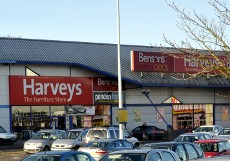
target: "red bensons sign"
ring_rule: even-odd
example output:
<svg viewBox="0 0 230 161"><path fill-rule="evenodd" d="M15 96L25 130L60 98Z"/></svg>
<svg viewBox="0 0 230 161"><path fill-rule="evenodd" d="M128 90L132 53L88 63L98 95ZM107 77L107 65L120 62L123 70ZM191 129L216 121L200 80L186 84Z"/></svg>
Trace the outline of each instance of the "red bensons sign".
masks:
<svg viewBox="0 0 230 161"><path fill-rule="evenodd" d="M28 77L24 76L9 76L10 94L10 104L13 105L74 105L79 104L84 105L93 104L92 78L68 77L63 77L41 76L32 76Z"/></svg>
<svg viewBox="0 0 230 161"><path fill-rule="evenodd" d="M149 52L135 51L131 51L131 71L148 72L157 72L170 73L174 71L174 58L171 56L158 52Z"/></svg>

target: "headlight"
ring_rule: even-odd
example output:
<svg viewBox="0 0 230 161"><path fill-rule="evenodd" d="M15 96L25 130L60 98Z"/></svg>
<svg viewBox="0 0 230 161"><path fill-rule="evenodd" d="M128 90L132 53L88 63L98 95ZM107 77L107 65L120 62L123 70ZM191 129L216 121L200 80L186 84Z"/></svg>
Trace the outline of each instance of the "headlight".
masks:
<svg viewBox="0 0 230 161"><path fill-rule="evenodd" d="M42 143L38 143L37 142L36 147L42 147Z"/></svg>
<svg viewBox="0 0 230 161"><path fill-rule="evenodd" d="M72 144L68 144L67 146L66 144L66 147L71 148L74 146Z"/></svg>

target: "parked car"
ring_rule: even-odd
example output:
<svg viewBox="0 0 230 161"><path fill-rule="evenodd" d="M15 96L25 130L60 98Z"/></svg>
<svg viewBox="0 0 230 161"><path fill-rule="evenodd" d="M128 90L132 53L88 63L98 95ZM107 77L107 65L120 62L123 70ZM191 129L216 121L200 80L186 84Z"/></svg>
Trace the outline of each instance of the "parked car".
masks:
<svg viewBox="0 0 230 161"><path fill-rule="evenodd" d="M212 136L208 133L185 133L178 136L178 137L173 140L176 142L190 142L192 143L198 140L201 140L212 139Z"/></svg>
<svg viewBox="0 0 230 161"><path fill-rule="evenodd" d="M138 139L141 140L159 139L165 138L166 134L164 129L161 129L155 126L143 125L144 126L139 126L133 129L132 131L132 135Z"/></svg>
<svg viewBox="0 0 230 161"><path fill-rule="evenodd" d="M23 148L26 153L34 153L42 151L49 151L52 143L55 140L66 131L63 130L47 129L45 130L41 130L34 134L29 140L24 143L24 148Z"/></svg>
<svg viewBox="0 0 230 161"><path fill-rule="evenodd" d="M115 127L96 127L98 128L93 128L89 129L89 130L86 136L86 143L88 143L90 141L101 138L105 138L118 139L119 137L119 128ZM130 136L131 135L127 132L128 131L124 129L123 132L124 139L125 139L133 144L134 146L139 147L140 145L140 143L138 139L134 137Z"/></svg>
<svg viewBox="0 0 230 161"><path fill-rule="evenodd" d="M22 161L82 161L80 160L89 161L95 161L95 160L90 154L78 151L49 151L47 152L39 152L35 154L33 154L23 159Z"/></svg>
<svg viewBox="0 0 230 161"><path fill-rule="evenodd" d="M85 138L88 131L88 129L84 129L80 128L82 129L74 129L67 131L61 135L58 139L53 142L51 146L51 150L77 150L82 146L85 144Z"/></svg>
<svg viewBox="0 0 230 161"><path fill-rule="evenodd" d="M93 157L97 160L98 160L104 156L106 154L113 151L122 150L127 150L134 149L134 145L126 140L122 139L100 139L89 142L82 147L79 148L79 151L82 151L90 153L92 157Z"/></svg>
<svg viewBox="0 0 230 161"><path fill-rule="evenodd" d="M196 160L202 158L204 158L204 153L201 148L197 145L193 143L185 142L175 142L171 141L173 142L166 142L152 143L148 143L143 145L138 149L166 149L171 150L177 154L182 161L192 160Z"/></svg>
<svg viewBox="0 0 230 161"><path fill-rule="evenodd" d="M229 141L230 143L230 128L225 128L221 131L220 132L216 137L218 139L225 139Z"/></svg>
<svg viewBox="0 0 230 161"><path fill-rule="evenodd" d="M221 130L222 132L223 129L224 128L218 125L204 125L197 128L197 129L192 132L203 132L210 133L215 139L215 136L219 134Z"/></svg>
<svg viewBox="0 0 230 161"><path fill-rule="evenodd" d="M137 150L132 150L118 151L112 152L106 155L101 159L98 161L181 161L180 159L173 151L165 149L155 149L141 150L135 149Z"/></svg>
<svg viewBox="0 0 230 161"><path fill-rule="evenodd" d="M6 131L1 125L0 128L0 145L4 143L7 143L12 144L17 141L17 136L15 134L7 132Z"/></svg>
<svg viewBox="0 0 230 161"><path fill-rule="evenodd" d="M204 159L199 159L199 161L229 161L230 159L230 157L227 155L223 155L219 156L209 157L202 158Z"/></svg>
<svg viewBox="0 0 230 161"><path fill-rule="evenodd" d="M199 145L202 150L203 150L206 157L211 157L215 156L224 155L230 155L230 142L229 144L228 140L218 139L212 139L208 140L201 140L194 142L198 145ZM229 156L229 160L230 160L230 156Z"/></svg>

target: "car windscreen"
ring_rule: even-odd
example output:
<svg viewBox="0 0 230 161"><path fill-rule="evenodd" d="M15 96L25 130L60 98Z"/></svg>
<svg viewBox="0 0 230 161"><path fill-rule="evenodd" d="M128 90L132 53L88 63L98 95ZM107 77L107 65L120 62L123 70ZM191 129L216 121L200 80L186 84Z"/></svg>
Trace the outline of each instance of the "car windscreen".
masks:
<svg viewBox="0 0 230 161"><path fill-rule="evenodd" d="M107 134L106 130L90 130L87 135L87 137L92 137L103 138L107 138Z"/></svg>
<svg viewBox="0 0 230 161"><path fill-rule="evenodd" d="M58 161L62 158L61 157L60 155L48 155L44 156L38 155L32 155L22 160L23 161L41 161L45 160L50 161Z"/></svg>
<svg viewBox="0 0 230 161"><path fill-rule="evenodd" d="M38 132L34 134L31 139L48 139L50 135L50 132Z"/></svg>
<svg viewBox="0 0 230 161"><path fill-rule="evenodd" d="M104 159L101 160L106 161L118 161L116 160L123 161L145 161L145 159L147 154L141 153L128 153L130 154L124 153L126 154L110 154Z"/></svg>
<svg viewBox="0 0 230 161"><path fill-rule="evenodd" d="M68 131L64 133L58 138L61 139L77 139L77 137L74 132Z"/></svg>
<svg viewBox="0 0 230 161"><path fill-rule="evenodd" d="M213 132L213 127L199 127L194 131L197 132Z"/></svg>
<svg viewBox="0 0 230 161"><path fill-rule="evenodd" d="M4 128L0 126L0 133L6 133L5 129Z"/></svg>

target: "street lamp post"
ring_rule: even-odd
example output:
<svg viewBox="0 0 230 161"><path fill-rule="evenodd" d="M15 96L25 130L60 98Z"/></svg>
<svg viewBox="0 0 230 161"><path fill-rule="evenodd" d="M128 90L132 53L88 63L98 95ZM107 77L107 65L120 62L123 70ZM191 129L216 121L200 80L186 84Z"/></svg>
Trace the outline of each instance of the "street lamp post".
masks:
<svg viewBox="0 0 230 161"><path fill-rule="evenodd" d="M121 62L120 58L121 60L120 55L120 15L119 0L117 0L117 30L118 42L118 46L117 44L118 48L118 87L119 103L119 109L123 108L122 107L122 87L121 72ZM123 139L123 126L120 122L119 124L119 138L122 139Z"/></svg>

